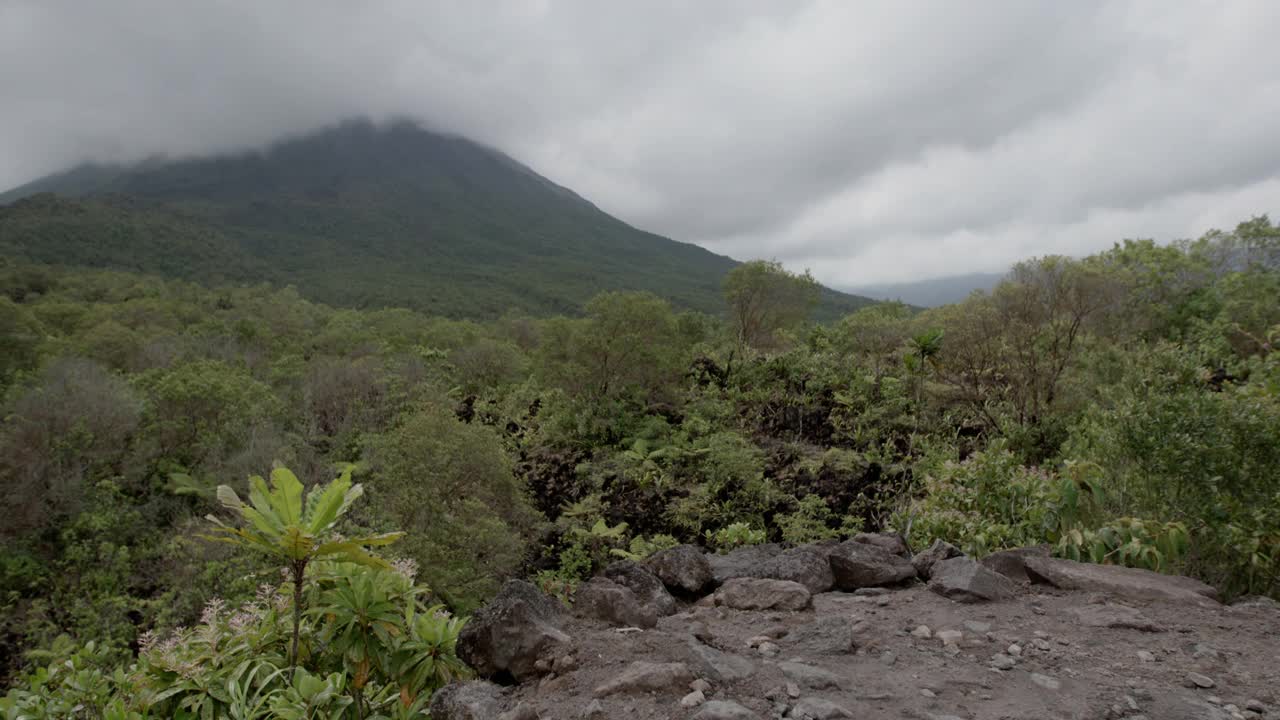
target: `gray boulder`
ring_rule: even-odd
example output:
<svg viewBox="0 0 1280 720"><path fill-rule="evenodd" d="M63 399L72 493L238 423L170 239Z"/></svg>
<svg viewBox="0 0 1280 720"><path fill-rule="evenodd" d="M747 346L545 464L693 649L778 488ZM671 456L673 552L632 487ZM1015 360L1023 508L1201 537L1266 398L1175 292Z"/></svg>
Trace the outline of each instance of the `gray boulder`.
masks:
<svg viewBox="0 0 1280 720"><path fill-rule="evenodd" d="M927 580L931 577L932 568L937 562L965 555L953 545L941 540L935 540L930 547L916 554L912 559L912 564L920 578Z"/></svg>
<svg viewBox="0 0 1280 720"><path fill-rule="evenodd" d="M630 560L619 560L606 567L603 574L608 579L631 590L642 605L651 607L660 618L676 613L677 603L660 579L644 567Z"/></svg>
<svg viewBox="0 0 1280 720"><path fill-rule="evenodd" d="M1085 605L1068 609L1067 613L1071 615L1076 624L1086 627L1136 630L1146 632L1163 632L1164 628L1147 617L1138 610L1128 606L1105 603Z"/></svg>
<svg viewBox="0 0 1280 720"><path fill-rule="evenodd" d="M1049 558L1050 554L1050 549L1048 545L1038 545L995 552L984 557L979 561L986 567L1019 583L1030 583L1030 578L1027 573L1026 564L1028 558L1039 557Z"/></svg>
<svg viewBox="0 0 1280 720"><path fill-rule="evenodd" d="M788 661L779 663L778 667L788 678L802 687L821 690L826 689L842 689L844 682L842 678L829 670L816 666L799 662Z"/></svg>
<svg viewBox="0 0 1280 720"><path fill-rule="evenodd" d="M785 551L759 564L751 571L750 576L754 577L792 581L802 584L813 594L829 591L834 587L834 577L826 554L809 546L803 546Z"/></svg>
<svg viewBox="0 0 1280 720"><path fill-rule="evenodd" d="M759 720L759 716L736 702L715 700L706 703L692 716L692 720Z"/></svg>
<svg viewBox="0 0 1280 720"><path fill-rule="evenodd" d="M491 720L499 716L501 709L501 696L505 690L501 687L486 681L473 681L461 683L453 683L437 690L431 697L428 712L434 720Z"/></svg>
<svg viewBox="0 0 1280 720"><path fill-rule="evenodd" d="M1086 563L1047 557L1026 557L1025 562L1026 572L1033 582L1047 584L1060 589L1110 593L1116 596L1133 600L1168 600L1189 602L1200 604L1216 603L1217 592L1213 587L1192 578L1157 573L1144 569Z"/></svg>
<svg viewBox="0 0 1280 720"><path fill-rule="evenodd" d="M675 692L683 693L694 678L688 666L683 663L657 663L637 661L632 663L619 674L604 684L595 688L594 695L598 698L620 693Z"/></svg>
<svg viewBox="0 0 1280 720"><path fill-rule="evenodd" d="M910 559L912 555L904 537L897 533L864 533L853 536L852 541L876 546L898 556Z"/></svg>
<svg viewBox="0 0 1280 720"><path fill-rule="evenodd" d="M715 682L731 683L744 680L754 674L756 667L748 658L724 652L691 638L688 643L690 664L697 669L699 674Z"/></svg>
<svg viewBox="0 0 1280 720"><path fill-rule="evenodd" d="M557 647L570 643L571 639L561 628L564 608L558 601L547 596L530 583L520 580L509 580L490 602L476 612L460 633L457 644L457 656L472 667L480 677L489 678L504 672L519 682L539 674L534 665L542 655L553 653Z"/></svg>
<svg viewBox="0 0 1280 720"><path fill-rule="evenodd" d="M853 541L847 541L831 549L829 561L835 582L835 587L841 590L851 591L861 588L897 584L916 577L915 569L909 560L872 544Z"/></svg>
<svg viewBox="0 0 1280 720"><path fill-rule="evenodd" d="M760 578L732 578L715 592L715 604L741 610L784 610L797 611L809 607L811 603L811 594L805 586L797 582Z"/></svg>
<svg viewBox="0 0 1280 720"><path fill-rule="evenodd" d="M788 647L807 655L832 655L851 654L863 647L869 647L875 643L870 626L866 621L853 619L840 615L826 615L817 617L813 621L792 630L786 635Z"/></svg>
<svg viewBox="0 0 1280 720"><path fill-rule="evenodd" d="M658 552L646 560L645 565L671 592L689 595L698 595L710 586L713 579L711 567L705 555L695 547L688 545L683 545Z"/></svg>
<svg viewBox="0 0 1280 720"><path fill-rule="evenodd" d="M724 554L707 554L706 558L712 570L713 584L717 586L734 577L751 577L758 568L784 551L784 546L777 544L763 544L738 548Z"/></svg>
<svg viewBox="0 0 1280 720"><path fill-rule="evenodd" d="M826 699L814 697L806 697L799 700L792 709L790 717L800 720L836 720L842 718L850 718L854 717L853 713L846 708Z"/></svg>
<svg viewBox="0 0 1280 720"><path fill-rule="evenodd" d="M933 565L929 589L938 594L957 602L972 603L1012 598L1015 594L1018 588L1010 579L991 570L968 557L956 557L939 562Z"/></svg>
<svg viewBox="0 0 1280 720"><path fill-rule="evenodd" d="M657 614L653 607L641 605L635 594L628 588L605 578L597 577L580 587L574 596L573 611L576 616L601 620L616 626L648 629L657 626Z"/></svg>

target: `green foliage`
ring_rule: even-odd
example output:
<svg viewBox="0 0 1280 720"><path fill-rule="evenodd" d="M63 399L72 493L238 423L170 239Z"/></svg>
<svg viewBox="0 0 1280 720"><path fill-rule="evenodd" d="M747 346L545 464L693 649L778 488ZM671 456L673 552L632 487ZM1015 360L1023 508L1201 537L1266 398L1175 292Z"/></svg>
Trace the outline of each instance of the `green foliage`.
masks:
<svg viewBox="0 0 1280 720"><path fill-rule="evenodd" d="M808 272L796 274L787 271L776 261L755 260L735 267L724 277L723 288L731 324L739 348L765 349L778 346L782 340L779 333L805 321L819 297L820 287Z"/></svg>
<svg viewBox="0 0 1280 720"><path fill-rule="evenodd" d="M742 522L734 522L715 531L707 530L705 534L707 543L718 551L723 553L739 547L761 544L766 541L766 533L761 529L752 528L749 524Z"/></svg>
<svg viewBox="0 0 1280 720"><path fill-rule="evenodd" d="M498 589L503 579L517 570L523 558L526 540L534 531L537 519L495 432L479 424L464 424L440 408L432 407L403 417L398 427L370 443L369 483L377 512L393 527L404 528L409 534L402 550L418 562L432 588L456 609L469 610Z"/></svg>
<svg viewBox="0 0 1280 720"><path fill-rule="evenodd" d="M834 515L825 501L819 495L808 495L798 501L795 511L784 516L779 521L782 539L786 542L797 544L814 542L839 536L839 531L830 527Z"/></svg>
<svg viewBox="0 0 1280 720"><path fill-rule="evenodd" d="M733 320L683 311L644 292L606 293L581 317L537 318L514 312L495 322L457 321L402 309L338 310L309 302L294 288L201 286L126 273L58 270L16 263L1 267L0 339L13 340L0 415L0 489L13 509L0 520L0 677L16 688L8 706L65 718L77 704L105 717L180 717L194 708L239 716L414 717L432 687L459 668L450 660L457 621L433 608L465 612L483 602L507 577L527 573L562 597L617 557L640 559L679 542L722 548L760 539L802 542L888 528L905 530L916 547L942 537L976 553L1043 542L1063 556L1193 574L1231 595L1280 593L1280 352L1276 226L1260 217L1229 231L1166 247L1139 240L1087 259L1042 258L1022 265L990 293L920 313L896 304L864 309L829 327L788 321L746 352ZM352 460L369 497L319 534L310 533L306 492L283 476L238 503L267 521L266 533L241 513L233 529L258 534L253 555L196 539L218 501L217 478L259 474L277 458L309 478ZM420 566L428 586L406 584L385 570L309 558L299 599L256 600L254 590L266 578L273 598L306 552L400 528L410 533L395 549ZM232 642L197 620L214 596L237 608L254 605L253 654L209 660ZM176 637L193 647L175 671L135 654L142 637ZM269 521L301 504L296 533ZM296 670L289 671L294 610L300 635ZM76 207L37 207L13 211L74 215ZM361 282L329 267L329 285ZM190 640L212 632L217 653Z"/></svg>

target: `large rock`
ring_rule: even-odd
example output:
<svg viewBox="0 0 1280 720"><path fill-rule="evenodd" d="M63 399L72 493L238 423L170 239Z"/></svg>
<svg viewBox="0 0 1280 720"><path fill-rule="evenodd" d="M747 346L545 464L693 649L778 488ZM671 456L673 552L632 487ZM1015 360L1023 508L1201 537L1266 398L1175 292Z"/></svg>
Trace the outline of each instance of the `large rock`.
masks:
<svg viewBox="0 0 1280 720"><path fill-rule="evenodd" d="M834 578L827 555L807 545L785 551L759 564L749 575L753 577L792 581L802 584L813 594L829 591L834 585Z"/></svg>
<svg viewBox="0 0 1280 720"><path fill-rule="evenodd" d="M1010 579L1020 583L1031 582L1026 570L1026 562L1028 558L1037 557L1049 558L1050 554L1050 549L1048 545L1038 545L995 552L983 557L980 562L988 568Z"/></svg>
<svg viewBox="0 0 1280 720"><path fill-rule="evenodd" d="M724 652L691 638L688 645L692 665L698 670L699 674L713 681L730 683L743 680L753 675L756 669L754 663L744 657Z"/></svg>
<svg viewBox="0 0 1280 720"><path fill-rule="evenodd" d="M853 541L847 541L831 549L829 560L834 577L835 585L838 589L850 591L865 587L872 587L896 584L916 577L916 572L910 561L875 545Z"/></svg>
<svg viewBox="0 0 1280 720"><path fill-rule="evenodd" d="M1248 608L1280 611L1280 602L1267 596L1252 595L1240 598L1232 603L1230 607L1237 608Z"/></svg>
<svg viewBox="0 0 1280 720"><path fill-rule="evenodd" d="M1200 581L1181 576L1165 575L1142 569L1084 563L1045 557L1028 557L1025 561L1026 572L1033 582L1046 584L1062 589L1109 593L1118 597L1139 600L1169 600L1199 603L1216 603L1217 592L1214 588Z"/></svg>
<svg viewBox="0 0 1280 720"><path fill-rule="evenodd" d="M658 552L645 561L645 565L672 592L687 595L698 595L712 584L712 574L711 567L705 555L695 547L688 545L683 545Z"/></svg>
<svg viewBox="0 0 1280 720"><path fill-rule="evenodd" d="M658 692L683 693L694 678L688 666L683 663L657 663L637 661L632 663L618 675L594 690L594 694L597 698L620 693L637 693Z"/></svg>
<svg viewBox="0 0 1280 720"><path fill-rule="evenodd" d="M1068 609L1068 613L1073 617L1076 624L1087 627L1098 628L1129 629L1147 632L1163 632L1163 628L1134 608L1126 606L1107 603L1108 604L1086 605Z"/></svg>
<svg viewBox="0 0 1280 720"><path fill-rule="evenodd" d="M786 637L788 647L804 654L827 655L851 654L864 647L870 647L876 643L871 625L863 620L855 620L843 615L824 615L816 618L811 622L791 630Z"/></svg>
<svg viewBox="0 0 1280 720"><path fill-rule="evenodd" d="M852 541L876 546L898 556L910 559L912 555L904 537L897 533L864 533L853 536Z"/></svg>
<svg viewBox="0 0 1280 720"><path fill-rule="evenodd" d="M759 720L759 716L736 702L715 700L706 703L692 716L692 720Z"/></svg>
<svg viewBox="0 0 1280 720"><path fill-rule="evenodd" d="M932 591L957 602L971 603L1013 598L1018 588L1010 579L991 570L968 557L956 557L936 563L933 567L929 587Z"/></svg>
<svg viewBox="0 0 1280 720"><path fill-rule="evenodd" d="M502 687L486 681L473 681L461 683L453 683L437 690L431 697L428 711L433 720L492 720L498 717L501 711L501 703L500 698L504 691Z"/></svg>
<svg viewBox="0 0 1280 720"><path fill-rule="evenodd" d="M931 577L932 569L937 562L965 555L958 548L951 544L941 540L936 540L929 548L916 554L912 559L912 564L920 578L927 580Z"/></svg>
<svg viewBox="0 0 1280 720"><path fill-rule="evenodd" d="M809 664L791 661L786 661L778 664L779 669L790 679L802 687L821 690L826 689L841 689L845 682L841 677L826 669Z"/></svg>
<svg viewBox="0 0 1280 720"><path fill-rule="evenodd" d="M799 583L790 581L759 578L733 578L722 585L715 593L715 604L741 610L788 610L795 611L807 608L811 603L811 594L805 586Z"/></svg>
<svg viewBox="0 0 1280 720"><path fill-rule="evenodd" d="M610 564L604 571L604 576L618 584L626 587L633 592L641 604L652 608L660 618L676 613L677 606L675 600L660 579L642 566L630 560L621 560Z"/></svg>
<svg viewBox="0 0 1280 720"><path fill-rule="evenodd" d="M800 699L794 706L789 717L799 720L836 720L842 718L850 718L854 717L853 713L844 707L826 699L815 697L806 697Z"/></svg>
<svg viewBox="0 0 1280 720"><path fill-rule="evenodd" d="M493 599L473 615L460 634L457 645L457 655L482 677L488 678L507 673L512 679L520 681L537 675L535 664L541 656L554 652L556 647L567 644L572 640L561 628L563 608L558 601L545 595L530 583L520 580L512 580L507 582Z"/></svg>
<svg viewBox="0 0 1280 720"><path fill-rule="evenodd" d="M641 605L635 594L628 588L605 578L596 577L580 587L574 597L573 609L576 616L601 620L616 626L627 627L635 627L647 629L655 627L657 623L657 614L653 607Z"/></svg>
<svg viewBox="0 0 1280 720"><path fill-rule="evenodd" d="M733 577L753 577L758 568L784 551L784 546L777 544L761 544L763 545L747 546L735 549L726 554L707 554L706 558L712 569L713 583L716 587Z"/></svg>

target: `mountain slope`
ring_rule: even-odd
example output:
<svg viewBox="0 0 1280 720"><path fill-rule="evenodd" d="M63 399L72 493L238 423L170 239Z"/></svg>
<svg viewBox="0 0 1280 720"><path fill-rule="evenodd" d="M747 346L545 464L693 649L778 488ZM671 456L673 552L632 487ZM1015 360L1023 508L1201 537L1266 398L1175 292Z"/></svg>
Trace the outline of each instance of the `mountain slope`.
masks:
<svg viewBox="0 0 1280 720"><path fill-rule="evenodd" d="M296 284L304 294L329 303L359 307L402 305L459 317L492 317L512 308L533 312L573 312L598 291L618 289L649 290L683 307L709 312L721 312L720 282L735 260L633 228L505 155L462 138L429 132L404 122L381 127L360 121L276 144L263 151L170 161L154 160L131 167L88 165L41 179L0 196L0 229L0 253L42 262L124 268L206 281L266 281ZM830 317L866 304L868 300L830 291L824 295L822 315ZM80 200L54 199L38 193L54 193Z"/></svg>

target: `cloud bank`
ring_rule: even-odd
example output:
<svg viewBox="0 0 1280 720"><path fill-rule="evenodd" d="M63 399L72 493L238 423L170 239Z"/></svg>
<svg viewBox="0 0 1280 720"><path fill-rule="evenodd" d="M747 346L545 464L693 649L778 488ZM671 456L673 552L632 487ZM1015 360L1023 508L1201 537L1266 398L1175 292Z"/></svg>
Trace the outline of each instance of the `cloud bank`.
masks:
<svg viewBox="0 0 1280 720"><path fill-rule="evenodd" d="M1028 255L1091 252L1124 237L1184 238L1280 207L1280 42L1280 2L1053 1L757 2L750 0L654 1L631 4L542 0L454 3L413 0L175 3L164 0L8 0L0 5L0 188L88 159L126 161L157 153L190 154L252 146L352 116L406 117L498 147L637 226L743 259L769 256L839 287L999 269Z"/></svg>

